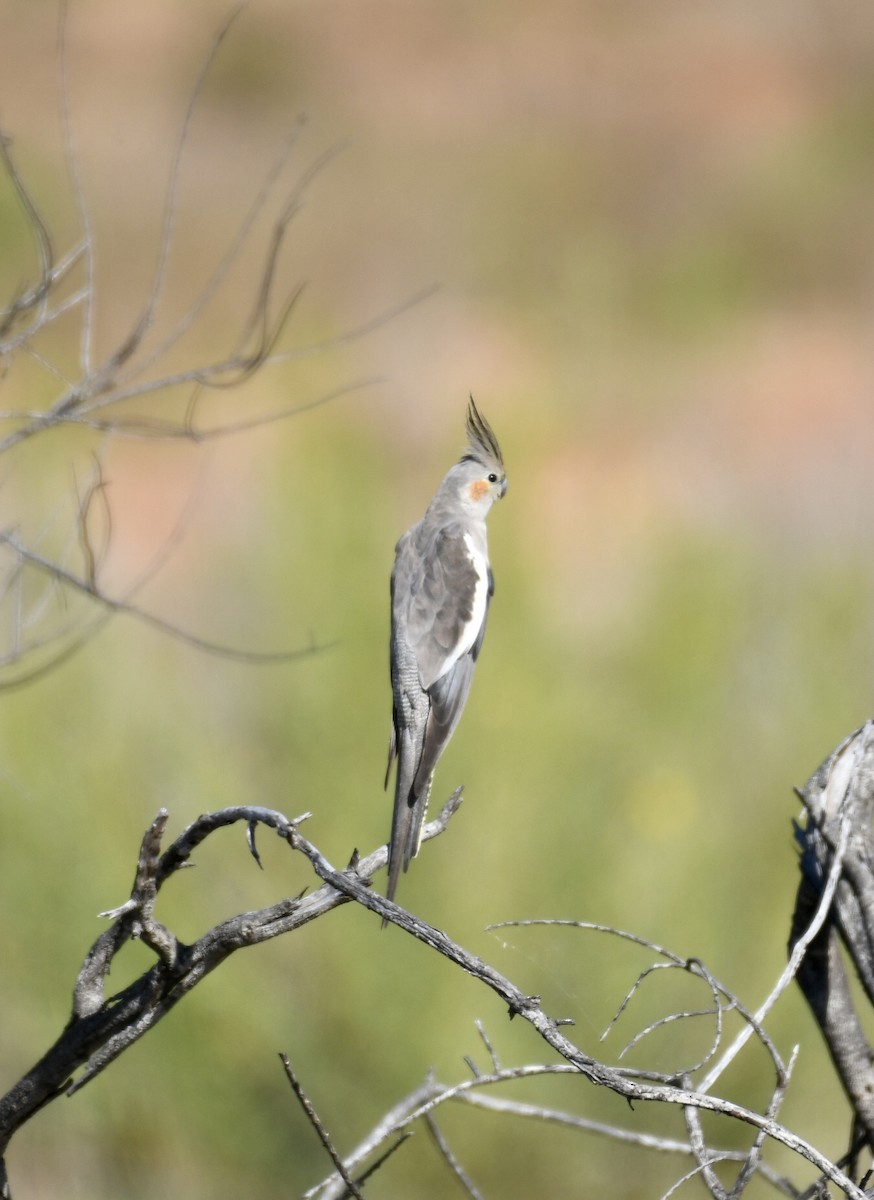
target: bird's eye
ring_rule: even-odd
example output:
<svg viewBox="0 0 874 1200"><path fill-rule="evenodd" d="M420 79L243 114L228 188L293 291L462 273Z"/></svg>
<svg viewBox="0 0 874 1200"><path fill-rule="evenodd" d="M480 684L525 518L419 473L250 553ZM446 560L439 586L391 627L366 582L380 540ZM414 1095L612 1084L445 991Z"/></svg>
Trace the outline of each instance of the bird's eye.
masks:
<svg viewBox="0 0 874 1200"><path fill-rule="evenodd" d="M494 473L490 473L488 476L488 483L496 483L498 480L498 476Z"/></svg>

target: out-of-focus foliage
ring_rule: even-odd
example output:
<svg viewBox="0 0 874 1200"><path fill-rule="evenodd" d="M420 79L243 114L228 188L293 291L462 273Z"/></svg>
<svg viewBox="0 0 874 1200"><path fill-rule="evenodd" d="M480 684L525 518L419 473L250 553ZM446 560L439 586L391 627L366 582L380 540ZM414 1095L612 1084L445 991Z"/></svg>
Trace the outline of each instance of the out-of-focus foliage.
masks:
<svg viewBox="0 0 874 1200"><path fill-rule="evenodd" d="M462 443L465 398L471 390L502 441L511 488L490 522L497 592L471 704L436 777L435 800L465 781L463 811L403 881L400 899L577 1018L581 1044L597 1054L597 1037L637 970L610 942L541 931L495 938L483 926L507 917L556 916L611 922L701 958L754 1007L782 964L795 879L792 790L872 708L874 361L871 339L874 15L864 6L827 14L812 0L706 6L694 3L275 3L252 0L223 49L198 108L182 173L164 319L178 318L250 200L255 182L300 112L308 115L296 159L301 174L335 141L350 143L307 189L283 269L307 286L281 346L293 350L345 332L435 282L440 290L364 338L275 366L218 402L225 417L309 402L347 383L373 381L331 404L257 433L202 447L112 441L101 446L114 516L110 577L121 591L182 523L182 538L139 602L201 635L257 650L325 645L298 665L255 668L212 658L120 619L61 670L0 700L0 903L3 913L0 1054L6 1086L34 1061L66 1020L71 983L103 910L126 898L142 829L164 804L176 830L200 811L243 800L314 813L307 833L337 864L386 838L391 813L381 787L389 722L387 587L394 541L421 511ZM8 1166L22 1197L289 1197L328 1168L286 1085L275 1052L285 1050L343 1151L434 1066L443 1079L464 1075L479 1016L508 1061L541 1058L535 1038L448 966L358 911L344 910L299 935L229 961L153 1034L73 1100L50 1106L14 1144ZM192 79L226 8L214 2L120 6L94 0L69 5L70 114L97 245L98 344L115 345L141 306L155 254L170 155ZM681 1169L583 1136L467 1113L443 1119L452 1144L487 1196L654 1195ZM54 5L10 4L0 16L0 119L62 249L78 236L58 129ZM167 889L158 913L184 937L225 915L301 890L309 876L282 846L263 845L264 874L230 833ZM837 1158L846 1130L812 1023L793 995L772 1023L781 1047L803 1046L782 1119ZM51 520L74 486L67 445L57 439L0 496L5 522ZM420 1136L393 1161L373 1195L449 1196L454 1185ZM4 300L20 285L30 259L11 197L0 194L0 277ZM238 314L246 274L239 271L191 340L190 354L210 354ZM565 1080L554 1103L631 1125L654 1118ZM46 381L35 368L30 397L0 382L0 409L31 407ZM754 1062L737 1069L738 1087L753 1103L765 1093ZM131 972L149 958L132 947Z"/></svg>

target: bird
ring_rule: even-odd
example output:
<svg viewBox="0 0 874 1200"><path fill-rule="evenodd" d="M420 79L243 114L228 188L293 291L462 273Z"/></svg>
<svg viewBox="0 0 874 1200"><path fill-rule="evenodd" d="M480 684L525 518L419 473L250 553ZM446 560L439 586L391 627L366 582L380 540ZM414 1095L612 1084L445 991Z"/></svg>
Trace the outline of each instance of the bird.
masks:
<svg viewBox="0 0 874 1200"><path fill-rule="evenodd" d="M467 450L442 480L423 518L402 535L397 543L391 579L390 671L393 697L392 723L385 788L396 761L395 792L389 852L387 898L393 901L402 868L405 872L418 852L435 768L459 721L470 690L474 668L482 647L494 582L488 554L486 518L493 504L507 493L507 478L498 440L470 396L466 420Z"/></svg>

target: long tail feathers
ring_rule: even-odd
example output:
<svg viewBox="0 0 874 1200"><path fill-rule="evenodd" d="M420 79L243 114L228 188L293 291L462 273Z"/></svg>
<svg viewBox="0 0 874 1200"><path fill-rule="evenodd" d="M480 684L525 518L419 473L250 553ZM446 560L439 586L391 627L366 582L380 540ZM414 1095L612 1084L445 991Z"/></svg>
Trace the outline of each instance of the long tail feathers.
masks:
<svg viewBox="0 0 874 1200"><path fill-rule="evenodd" d="M408 864L406 852L413 820L413 810L405 803L400 804L396 802L392 825L392 832L389 847L389 874L387 891L386 895L389 900L393 901L402 868L406 871Z"/></svg>
<svg viewBox="0 0 874 1200"><path fill-rule="evenodd" d="M418 853L431 787L430 778L425 789L417 793L415 789L416 762L419 757L408 735L402 733L397 748L397 767L391 837L389 844L389 866L387 898L393 901L402 869L406 873L411 861Z"/></svg>

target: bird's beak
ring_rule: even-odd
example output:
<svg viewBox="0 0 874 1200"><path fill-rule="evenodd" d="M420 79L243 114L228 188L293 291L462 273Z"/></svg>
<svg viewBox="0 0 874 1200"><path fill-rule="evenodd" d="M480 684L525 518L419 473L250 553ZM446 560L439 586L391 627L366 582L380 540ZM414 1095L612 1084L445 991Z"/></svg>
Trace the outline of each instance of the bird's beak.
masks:
<svg viewBox="0 0 874 1200"><path fill-rule="evenodd" d="M500 493L500 498L502 498L506 495L508 484L507 480L505 477L501 484Z"/></svg>

